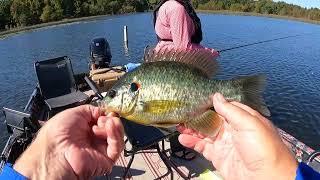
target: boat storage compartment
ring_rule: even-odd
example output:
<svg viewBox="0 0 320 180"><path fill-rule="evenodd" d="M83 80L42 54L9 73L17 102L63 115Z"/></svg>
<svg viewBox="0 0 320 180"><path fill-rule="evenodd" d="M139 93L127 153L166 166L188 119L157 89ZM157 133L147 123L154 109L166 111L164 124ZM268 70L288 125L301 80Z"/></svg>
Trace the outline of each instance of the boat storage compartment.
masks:
<svg viewBox="0 0 320 180"><path fill-rule="evenodd" d="M109 68L105 68L101 69L93 70L90 71L90 77L97 85L97 86L101 92L105 92L109 90L125 73L125 71L122 66L114 66L116 67Z"/></svg>

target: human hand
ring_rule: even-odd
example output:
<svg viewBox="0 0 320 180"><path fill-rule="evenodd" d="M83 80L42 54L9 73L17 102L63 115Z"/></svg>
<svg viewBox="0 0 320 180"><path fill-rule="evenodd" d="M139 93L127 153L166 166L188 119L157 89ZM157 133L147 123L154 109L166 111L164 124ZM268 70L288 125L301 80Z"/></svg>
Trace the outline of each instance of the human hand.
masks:
<svg viewBox="0 0 320 180"><path fill-rule="evenodd" d="M123 127L119 118L114 116L114 114L110 114L102 117L99 108L88 105L84 105L61 112L48 121L41 129L33 143L30 146L15 163L14 169L30 179L87 179L107 173L111 172L113 166L124 148L124 140L123 142L124 132Z"/></svg>
<svg viewBox="0 0 320 180"><path fill-rule="evenodd" d="M180 143L188 148L192 148L203 155L206 159L210 160L225 179L294 179L296 174L297 163L293 156L281 139L276 129L271 122L256 111L247 106L237 102L227 102L222 95L217 93L213 97L213 104L216 111L224 120L224 123L218 135L214 138L205 137L191 129L187 129L181 126L177 129L182 133L179 137Z"/></svg>

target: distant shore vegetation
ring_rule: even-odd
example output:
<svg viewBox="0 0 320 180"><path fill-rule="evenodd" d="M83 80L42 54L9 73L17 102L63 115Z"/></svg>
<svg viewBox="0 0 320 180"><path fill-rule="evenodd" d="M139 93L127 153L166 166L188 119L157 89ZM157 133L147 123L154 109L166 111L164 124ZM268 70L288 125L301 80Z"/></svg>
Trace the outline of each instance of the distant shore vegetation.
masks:
<svg viewBox="0 0 320 180"><path fill-rule="evenodd" d="M253 13L265 15L276 15L286 17L291 17L299 19L304 19L314 21L320 21L320 8L304 8L298 5L288 4L284 2L274 2L271 0L193 0L194 7L200 10L226 11L241 12Z"/></svg>
<svg viewBox="0 0 320 180"><path fill-rule="evenodd" d="M119 14L137 12L143 12L151 10L156 6L159 0L0 0L0 31L3 31L22 28L28 26L51 22L60 21L64 22L67 19L79 18L83 17L113 14ZM308 20L313 21L320 21L320 9L316 8L307 9L296 5L289 4L282 2L274 2L271 0L192 0L194 7L199 10L206 11L218 11L241 12L252 13L266 15L276 15Z"/></svg>

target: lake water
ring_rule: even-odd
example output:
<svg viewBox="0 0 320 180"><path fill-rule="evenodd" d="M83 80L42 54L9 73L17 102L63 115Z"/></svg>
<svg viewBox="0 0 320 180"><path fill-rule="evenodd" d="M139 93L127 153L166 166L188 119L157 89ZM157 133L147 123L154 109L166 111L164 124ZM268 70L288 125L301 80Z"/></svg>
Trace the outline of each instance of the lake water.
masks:
<svg viewBox="0 0 320 180"><path fill-rule="evenodd" d="M216 78L229 78L244 75L263 73L267 75L267 85L264 96L272 114L271 120L278 126L312 147L319 150L320 146L320 39L320 26L299 22L261 17L226 15L200 14L203 26L204 38L203 45L213 48L223 49L249 43L293 35L301 35L296 37L255 45L222 53L219 59L220 70ZM33 61L67 55L71 58L75 72L82 72L87 70L87 64L89 53L89 41L96 37L106 37L111 45L114 64L121 64L129 62L139 62L142 56L144 47L149 44L155 44L156 42L150 13L104 17L94 21L82 22L45 28L19 34L0 40L0 107L7 107L22 110L36 84L35 73L33 67ZM4 118L1 112L0 137L0 149L2 149L8 136L3 122ZM125 50L123 44L123 25L128 25L129 45L129 51Z"/></svg>

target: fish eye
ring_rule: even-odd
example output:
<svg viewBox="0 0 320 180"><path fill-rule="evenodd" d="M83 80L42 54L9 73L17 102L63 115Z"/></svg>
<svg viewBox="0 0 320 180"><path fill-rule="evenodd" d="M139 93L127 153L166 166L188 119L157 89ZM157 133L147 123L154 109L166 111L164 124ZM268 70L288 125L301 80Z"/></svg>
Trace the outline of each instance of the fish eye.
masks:
<svg viewBox="0 0 320 180"><path fill-rule="evenodd" d="M114 98L116 95L116 91L112 89L108 91L106 95L107 96L111 98Z"/></svg>
<svg viewBox="0 0 320 180"><path fill-rule="evenodd" d="M138 84L134 82L135 83L131 83L130 88L131 93L132 92L136 92L139 88L139 85Z"/></svg>

